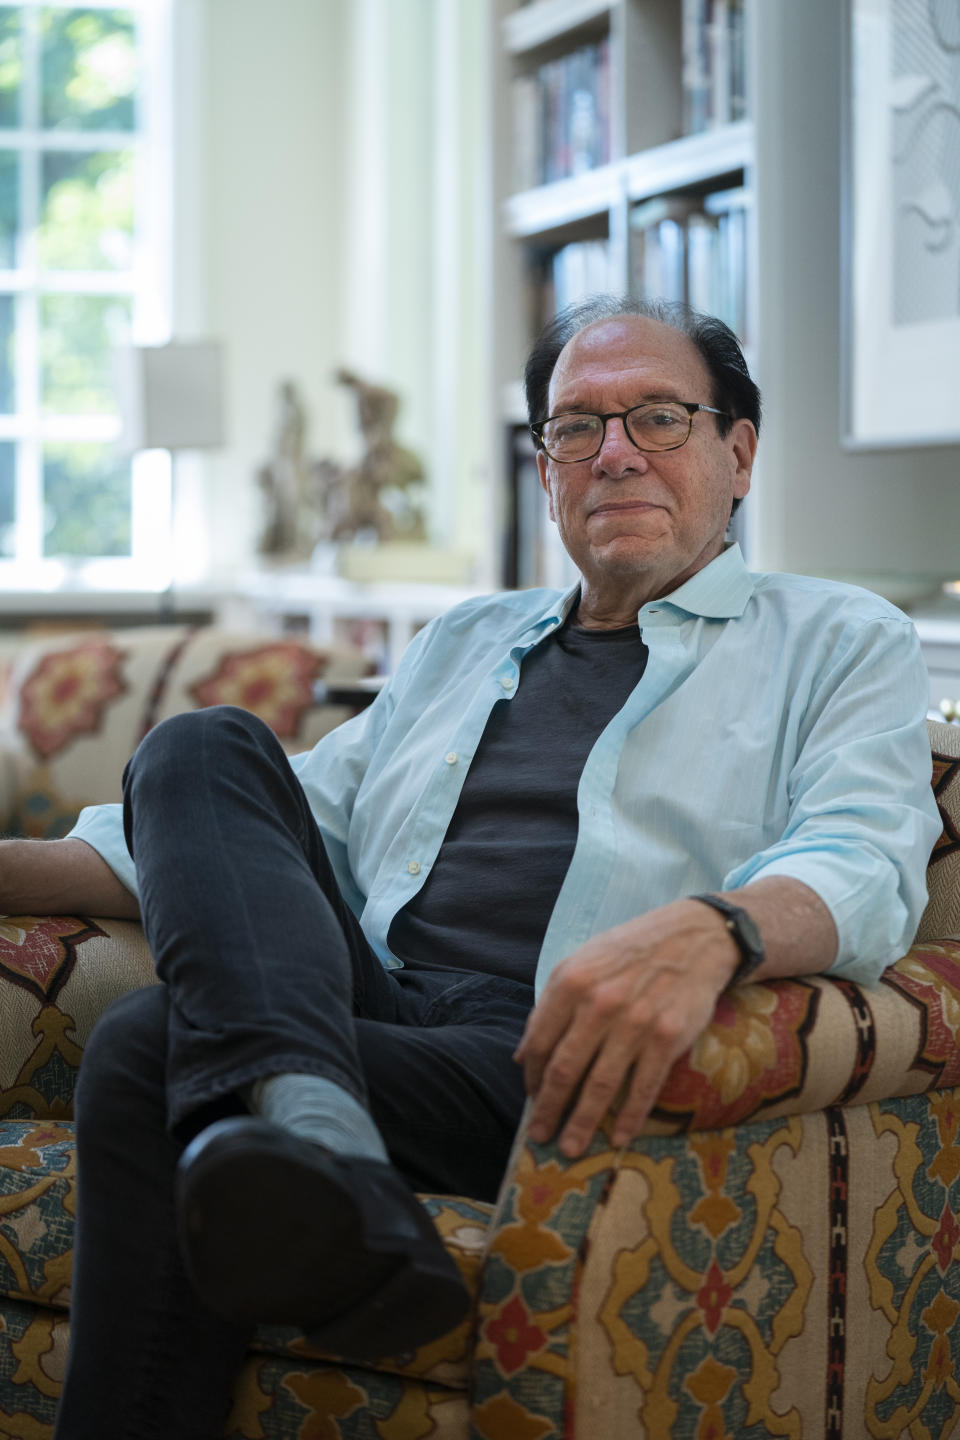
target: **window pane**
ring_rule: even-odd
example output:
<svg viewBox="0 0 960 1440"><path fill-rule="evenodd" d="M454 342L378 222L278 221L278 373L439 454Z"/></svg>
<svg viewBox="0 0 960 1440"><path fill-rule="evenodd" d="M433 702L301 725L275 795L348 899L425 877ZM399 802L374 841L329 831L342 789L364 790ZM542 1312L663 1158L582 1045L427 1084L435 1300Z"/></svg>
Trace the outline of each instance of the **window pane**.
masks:
<svg viewBox="0 0 960 1440"><path fill-rule="evenodd" d="M15 127L20 123L20 100L22 71L20 15L19 9L11 6L0 6L0 126Z"/></svg>
<svg viewBox="0 0 960 1440"><path fill-rule="evenodd" d="M99 413L117 413L112 371L111 349L129 341L131 303L125 298L81 295L49 295L42 298L40 348L42 371L42 404L45 411L64 414Z"/></svg>
<svg viewBox="0 0 960 1440"><path fill-rule="evenodd" d="M49 152L42 156L42 198L41 221L38 231L38 252L41 265L51 269L126 269L132 265L133 209L133 151L85 153Z"/></svg>
<svg viewBox="0 0 960 1440"><path fill-rule="evenodd" d="M133 17L127 10L48 9L41 13L42 126L78 130L132 130L134 126L134 91L136 80L136 59Z"/></svg>
<svg viewBox="0 0 960 1440"><path fill-rule="evenodd" d="M0 445L0 557L6 558L14 555L15 483L16 447L15 442L3 441Z"/></svg>
<svg viewBox="0 0 960 1440"><path fill-rule="evenodd" d="M19 208L19 153L11 150L0 150L0 268L13 268L16 264L16 248Z"/></svg>
<svg viewBox="0 0 960 1440"><path fill-rule="evenodd" d="M0 294L0 413L7 414L13 413L16 409L15 382L15 301L13 296Z"/></svg>
<svg viewBox="0 0 960 1440"><path fill-rule="evenodd" d="M45 518L44 556L49 557L84 557L129 556L131 545L131 477L130 460L118 458L113 446L84 442L63 443L44 446L43 479Z"/></svg>

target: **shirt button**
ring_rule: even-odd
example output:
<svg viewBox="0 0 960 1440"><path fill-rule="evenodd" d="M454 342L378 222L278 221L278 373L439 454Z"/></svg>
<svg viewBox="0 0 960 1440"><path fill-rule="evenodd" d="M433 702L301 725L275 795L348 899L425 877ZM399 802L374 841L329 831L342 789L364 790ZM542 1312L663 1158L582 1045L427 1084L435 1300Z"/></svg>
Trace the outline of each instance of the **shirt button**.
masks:
<svg viewBox="0 0 960 1440"><path fill-rule="evenodd" d="M504 690L509 691L515 687L515 679L511 676L504 676L500 682L501 686Z"/></svg>
<svg viewBox="0 0 960 1440"><path fill-rule="evenodd" d="M446 765L452 766L456 764L458 760L457 752L451 751L444 756Z"/></svg>
<svg viewBox="0 0 960 1440"><path fill-rule="evenodd" d="M409 861L407 868L409 873L414 876L419 875L421 868L420 863L416 861Z"/></svg>

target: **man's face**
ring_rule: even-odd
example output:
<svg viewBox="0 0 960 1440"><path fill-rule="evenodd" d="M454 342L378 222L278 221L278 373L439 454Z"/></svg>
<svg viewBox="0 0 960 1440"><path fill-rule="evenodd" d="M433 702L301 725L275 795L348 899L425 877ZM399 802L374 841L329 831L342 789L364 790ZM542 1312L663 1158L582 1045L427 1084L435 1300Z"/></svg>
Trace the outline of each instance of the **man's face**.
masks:
<svg viewBox="0 0 960 1440"><path fill-rule="evenodd" d="M608 421L603 446L594 459L562 465L537 452L540 480L549 498L549 511L564 544L584 578L585 589L639 591L646 600L669 592L721 552L733 501L748 493L756 436L750 421L738 420L721 440L712 414L696 412L688 441L679 450L641 453L627 436L621 419ZM548 412L550 416L570 411L619 412L648 401L668 399L714 404L709 372L693 342L660 322L626 315L597 322L575 336L562 351L551 379Z"/></svg>

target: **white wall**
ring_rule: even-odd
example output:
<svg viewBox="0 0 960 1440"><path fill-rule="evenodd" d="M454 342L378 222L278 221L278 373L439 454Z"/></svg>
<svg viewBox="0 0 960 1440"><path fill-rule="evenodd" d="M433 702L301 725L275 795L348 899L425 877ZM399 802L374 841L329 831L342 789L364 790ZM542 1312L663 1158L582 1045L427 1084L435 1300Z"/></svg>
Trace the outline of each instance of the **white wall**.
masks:
<svg viewBox="0 0 960 1440"><path fill-rule="evenodd" d="M335 0L277 0L267 8L256 0L180 0L181 39L200 94L190 105L191 128L181 125L176 144L180 182L175 331L220 337L226 345L228 446L207 463L203 499L208 563L216 570L234 567L249 553L260 519L254 473L270 449L275 385L287 376L298 381L312 419L312 444L320 449L334 422L334 401L328 375L338 360L339 290L330 280L339 271L345 152L343 48L344 6Z"/></svg>
<svg viewBox="0 0 960 1440"><path fill-rule="evenodd" d="M477 136L485 132L484 0L271 0L179 0L179 45L187 109L178 117L178 252L175 331L220 336L227 346L229 445L181 479L181 550L203 529L209 537L201 564L220 572L239 569L251 559L260 519L254 471L269 453L276 383L289 376L300 386L310 418L309 451L346 460L358 450L351 399L331 378L344 363L402 393L399 438L426 459L434 487L432 535L443 544L477 546L477 514L482 512L491 437L470 436L451 462L447 442L461 419L450 385L485 373L482 353L484 256L475 252L484 192L476 174Z"/></svg>
<svg viewBox="0 0 960 1440"><path fill-rule="evenodd" d="M757 369L767 412L757 487L750 499L753 562L761 567L857 577L940 577L960 573L960 446L852 452L842 449L840 212L842 59L845 6L830 0L760 0L757 4L757 133L759 284L762 343Z"/></svg>

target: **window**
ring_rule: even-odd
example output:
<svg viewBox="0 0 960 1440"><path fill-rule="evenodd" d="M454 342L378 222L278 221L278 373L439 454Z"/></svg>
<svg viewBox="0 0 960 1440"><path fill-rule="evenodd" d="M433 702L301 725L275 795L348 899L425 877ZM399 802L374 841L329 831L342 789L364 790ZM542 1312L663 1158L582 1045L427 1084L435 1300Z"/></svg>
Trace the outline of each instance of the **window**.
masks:
<svg viewBox="0 0 960 1440"><path fill-rule="evenodd" d="M116 443L120 427L113 375L113 348L128 342L159 343L169 338L169 304L165 283L169 214L167 65L169 0L134 0L122 7L93 0L81 6L28 1L0 5L0 584L53 585L71 576L108 584L149 584L157 535L164 535L170 478L163 456L122 456Z"/></svg>

